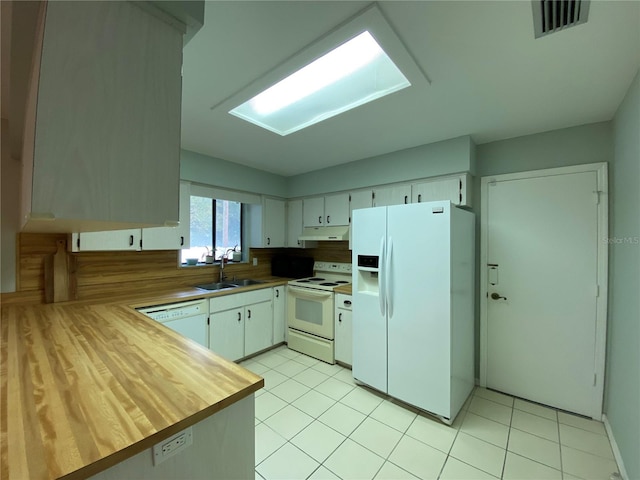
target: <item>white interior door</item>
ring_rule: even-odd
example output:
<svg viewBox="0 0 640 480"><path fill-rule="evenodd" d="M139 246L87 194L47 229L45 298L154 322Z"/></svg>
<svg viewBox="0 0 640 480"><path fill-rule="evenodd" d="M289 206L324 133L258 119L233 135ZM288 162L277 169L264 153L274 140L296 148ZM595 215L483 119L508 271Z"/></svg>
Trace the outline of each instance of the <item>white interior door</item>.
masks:
<svg viewBox="0 0 640 480"><path fill-rule="evenodd" d="M486 202L483 214L483 251L486 255L483 284L485 312L483 354L486 386L503 392L585 415L599 417L601 411L602 385L603 357L600 351L604 335L599 329L598 308L599 296L598 280L600 268L599 225L598 220L600 215L598 173L594 170L575 173L552 174L548 173L522 178L510 176L497 177L483 185Z"/></svg>

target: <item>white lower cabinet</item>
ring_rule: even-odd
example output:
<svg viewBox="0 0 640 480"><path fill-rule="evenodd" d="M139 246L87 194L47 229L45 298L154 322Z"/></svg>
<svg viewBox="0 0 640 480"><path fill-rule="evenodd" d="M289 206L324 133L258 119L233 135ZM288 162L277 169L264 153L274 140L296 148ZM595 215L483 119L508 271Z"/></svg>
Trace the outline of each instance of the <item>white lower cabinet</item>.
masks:
<svg viewBox="0 0 640 480"><path fill-rule="evenodd" d="M352 333L352 296L343 294L335 294L335 360L347 365L352 365L352 344L353 340Z"/></svg>
<svg viewBox="0 0 640 480"><path fill-rule="evenodd" d="M210 312L209 345L209 349L222 356L230 360L238 360L244 356L244 307L237 308L224 311ZM215 299L211 299L210 309L214 306Z"/></svg>
<svg viewBox="0 0 640 480"><path fill-rule="evenodd" d="M273 345L273 324L272 301L269 296L269 300L249 305L245 309L245 324L244 347L244 357L265 349Z"/></svg>
<svg viewBox="0 0 640 480"><path fill-rule="evenodd" d="M253 291L211 298L210 308L209 348L213 351L230 360L238 360L267 348L273 345L273 310L272 289L267 288Z"/></svg>
<svg viewBox="0 0 640 480"><path fill-rule="evenodd" d="M286 322L286 286L273 287L273 345L285 342Z"/></svg>

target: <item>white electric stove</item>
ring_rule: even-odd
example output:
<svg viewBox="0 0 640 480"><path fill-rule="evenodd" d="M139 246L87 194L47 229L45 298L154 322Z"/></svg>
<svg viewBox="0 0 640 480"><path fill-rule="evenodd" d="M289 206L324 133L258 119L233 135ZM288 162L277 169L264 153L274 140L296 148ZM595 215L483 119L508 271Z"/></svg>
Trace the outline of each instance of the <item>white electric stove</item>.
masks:
<svg viewBox="0 0 640 480"><path fill-rule="evenodd" d="M347 285L351 283L351 263L315 262L314 267L315 276L289 281L288 286L288 346L292 349L326 362L331 364L335 363L334 352L334 289L342 285Z"/></svg>

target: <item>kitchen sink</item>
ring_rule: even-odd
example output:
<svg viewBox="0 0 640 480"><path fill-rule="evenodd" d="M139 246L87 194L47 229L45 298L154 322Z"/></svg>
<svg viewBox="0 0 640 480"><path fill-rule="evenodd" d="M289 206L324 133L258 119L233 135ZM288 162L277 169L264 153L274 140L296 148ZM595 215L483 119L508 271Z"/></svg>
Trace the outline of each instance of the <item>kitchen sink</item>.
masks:
<svg viewBox="0 0 640 480"><path fill-rule="evenodd" d="M194 287L206 290L213 291L221 290L240 287L260 284L265 282L252 279L245 279L241 280L237 280L222 282L218 282L200 285L197 285Z"/></svg>
<svg viewBox="0 0 640 480"><path fill-rule="evenodd" d="M242 280L235 280L231 282L235 285L240 286L247 286L261 284L265 282L261 281L260 281L252 279L244 279Z"/></svg>
<svg viewBox="0 0 640 480"><path fill-rule="evenodd" d="M236 287L240 286L234 283L224 282L215 282L217 283L212 283L200 285L196 285L195 287L198 288L211 291L227 289L234 288L238 288Z"/></svg>

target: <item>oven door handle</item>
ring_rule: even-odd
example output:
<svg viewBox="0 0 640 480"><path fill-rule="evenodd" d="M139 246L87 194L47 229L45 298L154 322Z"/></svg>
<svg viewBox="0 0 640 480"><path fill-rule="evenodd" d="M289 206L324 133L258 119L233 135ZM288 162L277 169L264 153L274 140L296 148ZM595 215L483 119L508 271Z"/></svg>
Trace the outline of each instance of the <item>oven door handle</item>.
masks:
<svg viewBox="0 0 640 480"><path fill-rule="evenodd" d="M312 298L318 299L323 298L329 298L333 296L333 292L319 291L308 288L299 287L293 286L289 286L288 291L296 296Z"/></svg>

